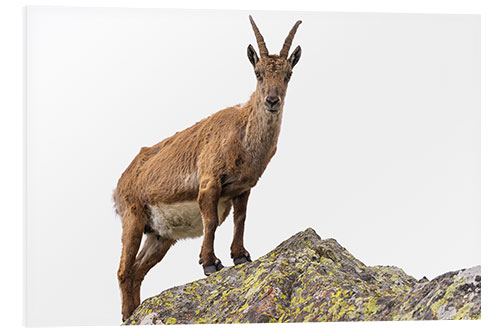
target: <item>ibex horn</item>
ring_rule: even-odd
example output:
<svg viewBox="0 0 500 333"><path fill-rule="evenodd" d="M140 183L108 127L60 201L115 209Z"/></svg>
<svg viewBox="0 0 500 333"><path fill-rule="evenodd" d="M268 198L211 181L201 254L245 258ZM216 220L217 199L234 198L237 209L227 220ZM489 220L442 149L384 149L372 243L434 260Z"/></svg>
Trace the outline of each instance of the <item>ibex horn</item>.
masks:
<svg viewBox="0 0 500 333"><path fill-rule="evenodd" d="M281 51L280 52L280 57L288 58L288 53L291 47L293 39L298 28L298 26L303 22L300 20L298 21L297 21L290 31L284 43Z"/></svg>
<svg viewBox="0 0 500 333"><path fill-rule="evenodd" d="M249 15L249 17L254 33L256 37L260 55L262 57L267 57L269 54L265 43L263 37L260 32L255 23L251 15Z"/></svg>

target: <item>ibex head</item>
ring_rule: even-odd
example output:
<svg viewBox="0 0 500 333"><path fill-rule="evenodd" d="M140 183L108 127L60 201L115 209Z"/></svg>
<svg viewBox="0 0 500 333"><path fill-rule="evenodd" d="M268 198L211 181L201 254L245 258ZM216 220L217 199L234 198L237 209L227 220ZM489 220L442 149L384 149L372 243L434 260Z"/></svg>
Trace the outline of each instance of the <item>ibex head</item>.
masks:
<svg viewBox="0 0 500 333"><path fill-rule="evenodd" d="M271 113L278 113L282 108L288 84L292 74L292 68L296 65L300 58L301 54L301 47L297 46L289 58L288 55L293 39L298 27L303 21L297 21L289 33L284 43L279 55L269 55L266 45L263 38L252 17L250 15L250 21L257 40L260 55L260 59L251 44L247 47L247 54L249 59L254 68L256 77L258 82L256 93L257 102L264 106L264 109Z"/></svg>

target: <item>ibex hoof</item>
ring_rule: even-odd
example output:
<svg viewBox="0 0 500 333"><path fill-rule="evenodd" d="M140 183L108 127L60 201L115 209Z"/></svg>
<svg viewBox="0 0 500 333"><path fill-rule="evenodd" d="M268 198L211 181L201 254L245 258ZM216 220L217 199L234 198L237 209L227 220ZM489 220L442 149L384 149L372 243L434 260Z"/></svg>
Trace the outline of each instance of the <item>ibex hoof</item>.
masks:
<svg viewBox="0 0 500 333"><path fill-rule="evenodd" d="M220 261L219 260L213 265L208 265L210 266L203 267L204 273L207 276L223 269L224 267Z"/></svg>
<svg viewBox="0 0 500 333"><path fill-rule="evenodd" d="M252 262L251 257L250 259L250 255L246 256L245 256L238 258L237 258L233 260L235 266L236 265L243 264L248 262Z"/></svg>

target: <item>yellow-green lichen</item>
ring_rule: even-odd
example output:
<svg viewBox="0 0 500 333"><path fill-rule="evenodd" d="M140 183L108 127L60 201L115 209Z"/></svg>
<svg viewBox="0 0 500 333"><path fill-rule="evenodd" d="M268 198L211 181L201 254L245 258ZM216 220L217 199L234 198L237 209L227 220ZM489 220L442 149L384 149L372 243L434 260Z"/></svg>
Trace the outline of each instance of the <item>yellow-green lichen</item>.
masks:
<svg viewBox="0 0 500 333"><path fill-rule="evenodd" d="M164 324L175 324L177 323L177 319L172 317L170 317L164 320Z"/></svg>
<svg viewBox="0 0 500 333"><path fill-rule="evenodd" d="M458 320L461 319L472 319L469 314L471 309L472 309L473 305L472 303L467 303L459 309L452 319Z"/></svg>

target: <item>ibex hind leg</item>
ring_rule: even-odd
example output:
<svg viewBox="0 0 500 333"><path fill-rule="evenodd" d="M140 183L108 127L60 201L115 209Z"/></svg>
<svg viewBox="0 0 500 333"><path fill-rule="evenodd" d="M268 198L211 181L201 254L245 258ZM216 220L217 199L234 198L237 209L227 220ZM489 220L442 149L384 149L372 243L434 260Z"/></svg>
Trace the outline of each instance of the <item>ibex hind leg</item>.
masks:
<svg viewBox="0 0 500 333"><path fill-rule="evenodd" d="M149 271L152 268L161 261L169 249L177 241L170 239L168 239L149 233L140 252L135 261L134 268L134 278L133 297L135 309L140 303L140 287L145 276Z"/></svg>
<svg viewBox="0 0 500 333"><path fill-rule="evenodd" d="M141 241L145 223L144 218L133 209L126 209L122 216L122 249L120 263L118 273L118 277L122 301L122 320L127 319L135 309L133 293L134 273L134 265Z"/></svg>

